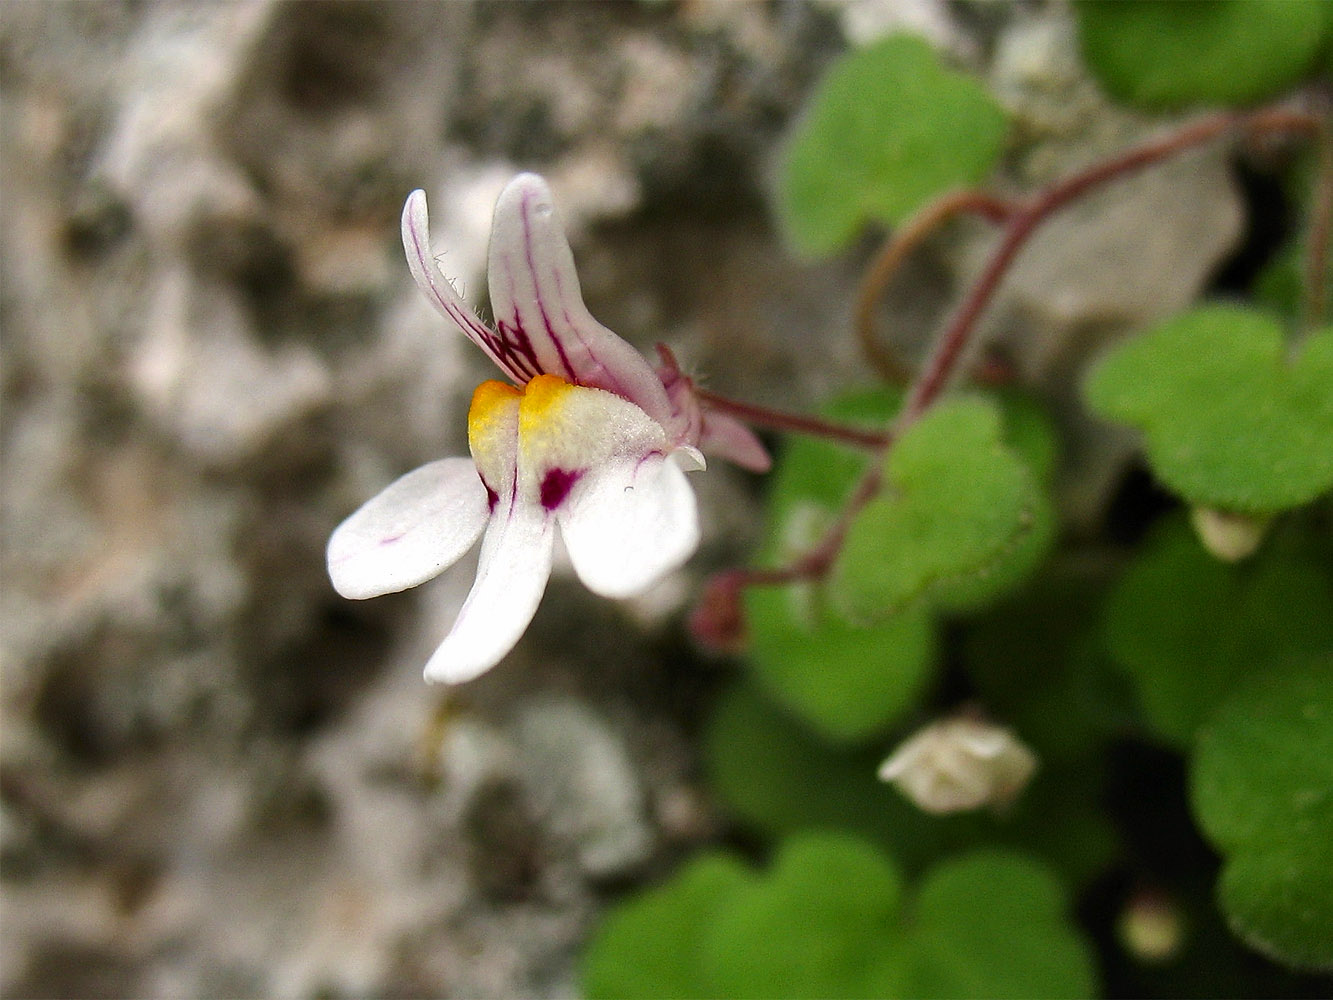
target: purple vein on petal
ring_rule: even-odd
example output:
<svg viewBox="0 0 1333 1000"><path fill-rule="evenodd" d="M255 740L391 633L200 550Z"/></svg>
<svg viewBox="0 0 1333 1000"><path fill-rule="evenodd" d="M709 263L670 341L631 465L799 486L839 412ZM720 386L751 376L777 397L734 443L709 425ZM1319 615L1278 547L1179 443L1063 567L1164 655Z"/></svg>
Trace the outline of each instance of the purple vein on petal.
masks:
<svg viewBox="0 0 1333 1000"><path fill-rule="evenodd" d="M570 362L559 337L553 327L542 298L542 281L534 258L530 216L532 196L530 191L525 191L521 207L521 217L524 234L524 247L526 263L533 280L534 301L540 314L548 336L557 353L568 378L572 381L578 381L577 375ZM554 269L553 274L556 286L556 293L563 302L563 291L560 287L560 278L558 269Z"/></svg>
<svg viewBox="0 0 1333 1000"><path fill-rule="evenodd" d="M439 286L439 282L444 280L419 224L419 213L411 211L417 191L409 199L406 214L406 230L411 242L411 256L415 261L436 304L443 313L460 327L466 335L491 355L493 361L516 381L522 383L528 380L515 370L509 360L495 350L496 335L453 297L444 293Z"/></svg>

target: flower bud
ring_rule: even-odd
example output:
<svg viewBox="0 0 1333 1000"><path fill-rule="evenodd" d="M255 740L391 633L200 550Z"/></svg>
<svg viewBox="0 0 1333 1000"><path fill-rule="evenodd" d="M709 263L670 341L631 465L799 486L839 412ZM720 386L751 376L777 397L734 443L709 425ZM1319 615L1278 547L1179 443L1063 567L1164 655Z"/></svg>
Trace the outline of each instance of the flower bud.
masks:
<svg viewBox="0 0 1333 1000"><path fill-rule="evenodd" d="M1117 920L1117 935L1127 951L1143 964L1161 964L1171 961L1179 955L1185 939L1184 921L1178 905L1168 897L1160 893L1142 890L1129 901Z"/></svg>
<svg viewBox="0 0 1333 1000"><path fill-rule="evenodd" d="M737 653L744 645L746 631L742 601L744 578L742 574L732 571L717 574L706 583L699 600L688 617L688 629L699 644L715 652L726 653Z"/></svg>
<svg viewBox="0 0 1333 1000"><path fill-rule="evenodd" d="M958 717L931 723L904 742L880 767L879 779L894 783L898 790L926 813L945 814L972 810L987 806L1002 808L1012 803L1030 779L1038 764L1035 756L1008 728L970 718Z"/></svg>
<svg viewBox="0 0 1333 1000"><path fill-rule="evenodd" d="M1226 562L1237 562L1253 554L1260 544L1266 532L1270 518L1243 514L1202 506L1191 508L1191 522L1203 546L1215 557Z"/></svg>

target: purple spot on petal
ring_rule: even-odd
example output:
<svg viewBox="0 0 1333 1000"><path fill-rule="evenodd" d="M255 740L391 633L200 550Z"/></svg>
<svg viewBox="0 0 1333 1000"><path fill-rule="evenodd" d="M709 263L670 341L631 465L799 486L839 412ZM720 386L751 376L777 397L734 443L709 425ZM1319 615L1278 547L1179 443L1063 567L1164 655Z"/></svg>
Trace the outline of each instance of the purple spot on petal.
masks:
<svg viewBox="0 0 1333 1000"><path fill-rule="evenodd" d="M574 485L583 475L584 470L568 470L557 468L553 468L546 473L540 487L540 500L545 509L552 510L559 506L567 496Z"/></svg>
<svg viewBox="0 0 1333 1000"><path fill-rule="evenodd" d="M499 498L498 493L483 481L487 496L488 510L493 512L498 502Z"/></svg>

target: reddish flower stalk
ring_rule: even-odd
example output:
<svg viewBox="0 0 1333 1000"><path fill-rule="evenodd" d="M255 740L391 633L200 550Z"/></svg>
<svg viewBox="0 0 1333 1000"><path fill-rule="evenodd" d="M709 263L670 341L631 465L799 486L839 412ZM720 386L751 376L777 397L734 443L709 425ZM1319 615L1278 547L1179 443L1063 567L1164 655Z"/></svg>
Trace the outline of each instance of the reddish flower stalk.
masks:
<svg viewBox="0 0 1333 1000"><path fill-rule="evenodd" d="M729 414L749 424L769 429L795 432L828 439L863 448L882 449L889 440L887 433L859 428L812 416L795 414L733 400L700 388L695 388L696 397L710 409Z"/></svg>
<svg viewBox="0 0 1333 1000"><path fill-rule="evenodd" d="M978 192L956 192L924 208L877 256L863 280L857 304L858 332L869 359L896 381L901 366L873 335L873 306L884 287L910 251L939 226L958 214L973 213L1005 225L988 263L935 343L926 365L908 389L906 400L889 434L854 431L811 418L792 417L754 408L766 427L799 430L872 446L876 449L867 470L834 522L814 546L782 567L763 569L734 568L719 576L729 594L738 595L744 586L780 585L824 578L831 569L853 519L880 490L884 458L894 439L937 399L954 375L960 357L1011 265L1036 229L1051 216L1095 188L1209 142L1231 131L1253 136L1273 132L1309 132L1321 137L1321 187L1311 234L1307 312L1316 316L1323 308L1321 277L1327 262L1327 244L1333 222L1333 154L1327 148L1331 132L1314 114L1278 107L1248 114L1224 113L1206 118L1077 173L1023 202L1013 203ZM745 405L702 393L709 404L746 419Z"/></svg>
<svg viewBox="0 0 1333 1000"><path fill-rule="evenodd" d="M1312 115L1280 108L1243 115L1223 113L1196 122L1160 139L1153 140L1065 179L1018 207L1011 215L1003 233L986 266L936 344L929 361L910 390L899 420L900 426L918 417L944 389L977 323L1021 249L1042 222L1093 189L1208 142L1232 130L1254 134L1273 131L1312 131L1318 127L1318 120Z"/></svg>

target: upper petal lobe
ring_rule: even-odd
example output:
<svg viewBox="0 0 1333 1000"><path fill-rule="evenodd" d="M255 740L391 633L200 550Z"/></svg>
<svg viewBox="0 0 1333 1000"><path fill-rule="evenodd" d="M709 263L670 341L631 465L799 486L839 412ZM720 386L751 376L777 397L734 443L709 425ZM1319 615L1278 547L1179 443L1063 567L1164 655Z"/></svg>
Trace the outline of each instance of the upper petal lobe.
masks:
<svg viewBox="0 0 1333 1000"><path fill-rule="evenodd" d="M535 174L520 174L505 188L497 201L492 231L488 272L492 308L504 350L531 375L554 374L571 383L605 389L633 402L661 424L669 418L671 409L661 383L646 360L630 345L595 320L584 306L571 252L546 182Z"/></svg>

